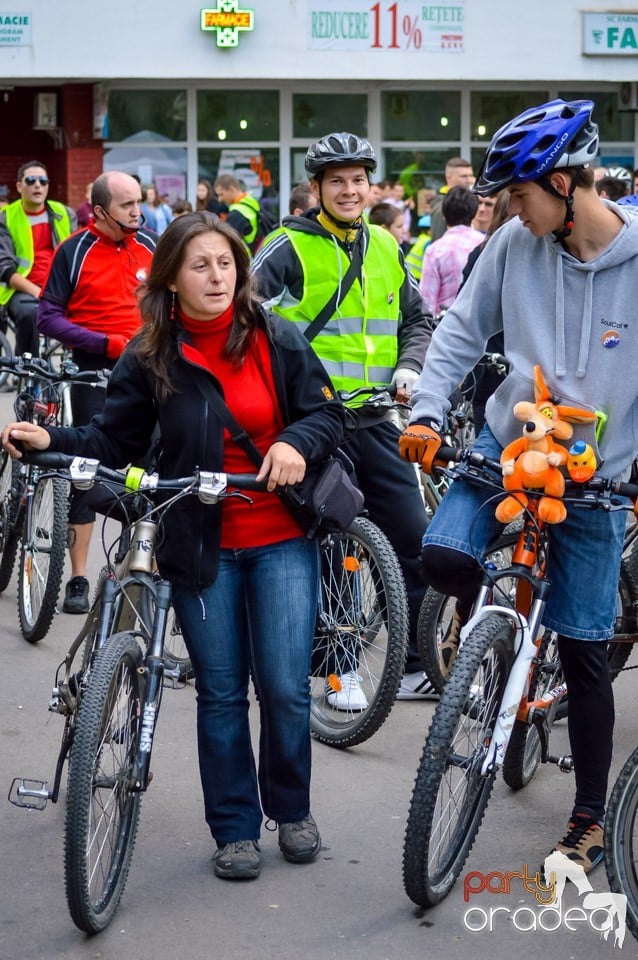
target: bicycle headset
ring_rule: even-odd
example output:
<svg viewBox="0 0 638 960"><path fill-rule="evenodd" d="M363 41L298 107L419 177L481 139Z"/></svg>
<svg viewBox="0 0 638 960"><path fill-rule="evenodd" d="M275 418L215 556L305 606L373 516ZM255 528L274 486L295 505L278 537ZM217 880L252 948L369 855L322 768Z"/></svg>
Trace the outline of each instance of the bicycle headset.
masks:
<svg viewBox="0 0 638 960"><path fill-rule="evenodd" d="M594 104L591 100L564 101L556 99L527 110L500 128L494 136L484 158L472 191L480 196L490 196L510 185L536 181L541 188L565 202L566 212L563 231L555 231L556 240L561 240L570 235L573 225L573 198L577 177L573 174L567 195L561 194L549 181L550 172L563 168L585 167L596 157L599 143L598 125L590 119Z"/></svg>
<svg viewBox="0 0 638 960"><path fill-rule="evenodd" d="M366 169L369 179L371 173L375 172L377 165L376 154L369 141L354 134L346 132L336 132L327 135L314 143L308 148L305 159L305 169L310 179L316 179L319 184L320 202L322 177L326 170L331 167L362 166ZM322 212L340 228L353 226L350 222L340 221L330 215L321 202Z"/></svg>

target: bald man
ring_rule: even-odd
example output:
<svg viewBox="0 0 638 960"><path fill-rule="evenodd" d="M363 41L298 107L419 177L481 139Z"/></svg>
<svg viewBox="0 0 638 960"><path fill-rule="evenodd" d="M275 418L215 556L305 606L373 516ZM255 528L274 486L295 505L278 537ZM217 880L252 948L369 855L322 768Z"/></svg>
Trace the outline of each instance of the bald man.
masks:
<svg viewBox="0 0 638 960"><path fill-rule="evenodd" d="M91 193L93 220L62 243L55 252L48 277L42 290L36 325L42 333L67 345L72 351L72 358L81 370L112 369L125 346L141 325L135 293L147 277L156 243L156 235L140 227L141 188L133 177L119 171L107 171L95 180ZM71 578L66 586L63 610L68 613L86 613L89 606L89 584L86 575L86 565L95 514L82 491L71 493L69 512L69 549L71 561ZM103 408L104 390L79 385L72 388L71 401L74 426L87 424Z"/></svg>

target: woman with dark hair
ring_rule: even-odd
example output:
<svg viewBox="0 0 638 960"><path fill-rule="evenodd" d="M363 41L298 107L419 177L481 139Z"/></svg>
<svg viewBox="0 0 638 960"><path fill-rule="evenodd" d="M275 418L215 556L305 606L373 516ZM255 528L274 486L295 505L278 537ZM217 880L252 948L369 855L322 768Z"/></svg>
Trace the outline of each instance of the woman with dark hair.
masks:
<svg viewBox="0 0 638 960"><path fill-rule="evenodd" d="M279 496L256 492L250 499L233 498L207 506L194 497L183 498L168 511L157 555L160 574L173 583L173 602L196 674L199 759L206 818L218 848L213 857L215 875L229 880L258 877L261 864L259 841L262 814L279 825L279 846L285 858L294 863L314 860L322 843L309 807L311 755L309 725L309 673L319 579L317 543L305 537ZM294 325L266 313L252 293L248 253L238 234L212 214L200 211L174 219L160 238L140 303L144 328L125 350L110 378L103 417L82 428L41 428L29 423L9 424L3 432L3 443L12 456L19 456L14 439L31 449L49 449L95 457L111 467L137 461L146 450L157 423L161 431L160 474L184 477L196 470L256 473L256 469L244 448L229 437L208 398L215 390L264 456L258 478L267 478L269 492L303 479L307 462L320 460L335 449L343 435L345 412L312 348ZM256 687L261 721L258 773L253 756L248 719L249 676Z"/></svg>
<svg viewBox="0 0 638 960"><path fill-rule="evenodd" d="M205 179L200 179L197 186L196 201L196 211L209 211L223 217L228 213L228 207L217 199L211 182Z"/></svg>

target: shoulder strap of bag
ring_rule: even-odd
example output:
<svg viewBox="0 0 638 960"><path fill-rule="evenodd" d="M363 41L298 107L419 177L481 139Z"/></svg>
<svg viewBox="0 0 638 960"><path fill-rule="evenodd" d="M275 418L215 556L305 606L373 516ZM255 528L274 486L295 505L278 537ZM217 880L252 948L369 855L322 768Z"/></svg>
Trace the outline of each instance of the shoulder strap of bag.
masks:
<svg viewBox="0 0 638 960"><path fill-rule="evenodd" d="M319 313L304 331L305 337L309 343L317 336L332 316L337 308L347 295L356 279L361 277L363 237L355 244L352 259L340 286L334 293Z"/></svg>
<svg viewBox="0 0 638 960"><path fill-rule="evenodd" d="M234 417L223 399L209 381L196 377L196 385L223 424L228 430L233 441L242 448L258 468L262 465L263 457L259 450L245 430Z"/></svg>

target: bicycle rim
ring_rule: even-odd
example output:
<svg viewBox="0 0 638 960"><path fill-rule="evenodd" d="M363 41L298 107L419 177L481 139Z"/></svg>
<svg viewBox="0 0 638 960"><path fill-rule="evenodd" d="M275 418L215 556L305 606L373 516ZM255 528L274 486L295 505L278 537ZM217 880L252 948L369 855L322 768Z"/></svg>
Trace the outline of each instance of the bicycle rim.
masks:
<svg viewBox="0 0 638 960"><path fill-rule="evenodd" d="M605 821L604 843L605 847L605 864L610 888L614 893L624 894L627 898L626 922L633 936L638 940L638 749L636 749L625 763L614 786L609 801Z"/></svg>
<svg viewBox="0 0 638 960"><path fill-rule="evenodd" d="M105 928L115 913L125 886L136 837L141 795L129 789L139 730L141 652L135 637L130 633L114 634L95 658L78 713L69 767L65 829L65 883L68 906L74 923L86 933L95 933Z"/></svg>
<svg viewBox="0 0 638 960"><path fill-rule="evenodd" d="M433 906L445 897L458 877L476 837L495 780L495 770L482 776L481 769L492 735L513 655L513 626L505 617L495 614L477 624L468 636L436 708L418 769L407 822L403 856L403 875L406 894L420 906Z"/></svg>
<svg viewBox="0 0 638 960"><path fill-rule="evenodd" d="M20 562L18 580L18 609L20 626L24 637L30 642L36 643L46 635L54 615L61 584L64 566L67 531L66 527L67 507L66 487L63 481L57 478L45 478L36 483L30 511L27 515L23 540L20 552Z"/></svg>
<svg viewBox="0 0 638 960"><path fill-rule="evenodd" d="M394 550L378 527L365 518L357 518L346 533L329 536L322 545L322 581L313 652L311 684L311 731L317 740L336 747L348 747L365 741L380 727L392 709L404 670L408 624L407 599L402 573ZM367 705L350 708L347 703L337 710L334 694L343 689L340 679L345 673L357 677Z"/></svg>
<svg viewBox="0 0 638 960"><path fill-rule="evenodd" d="M20 486L20 466L18 462L12 460L3 449L0 454L0 592L4 591L9 584L15 563L19 540L19 531L17 527L18 493Z"/></svg>

